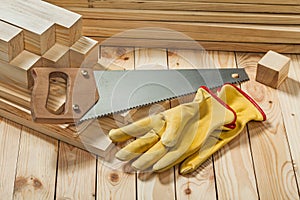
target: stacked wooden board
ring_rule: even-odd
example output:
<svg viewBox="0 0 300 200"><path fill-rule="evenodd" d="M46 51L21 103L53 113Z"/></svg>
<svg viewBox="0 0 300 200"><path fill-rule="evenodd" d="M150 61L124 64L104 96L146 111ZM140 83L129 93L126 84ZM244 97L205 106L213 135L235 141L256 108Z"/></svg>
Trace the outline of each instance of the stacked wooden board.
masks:
<svg viewBox="0 0 300 200"><path fill-rule="evenodd" d="M190 1L168 0L145 0L141 1L133 0L74 0L70 1L66 0L46 0L52 3L65 7L82 15L83 17L83 31L84 35L92 37L97 40L102 41L116 34L113 40L106 41L105 45L126 46L161 47L184 48L197 48L198 46L191 42L191 39L199 42L205 49L214 50L248 51L261 52L265 52L271 49L278 52L287 53L300 53L300 45L300 2L291 0L286 1L270 0L265 0L261 1L255 0L194 0ZM188 37L173 33L178 32L182 33ZM139 29L135 31L127 31L131 29ZM125 31L127 33L119 34Z"/></svg>
<svg viewBox="0 0 300 200"><path fill-rule="evenodd" d="M109 147L111 143L104 133L106 132L105 128L98 128L102 122L114 126L113 121L108 118L103 118L101 122L95 120L86 122L79 125L63 124L59 125L41 124L33 122L30 111L31 95L31 89L34 83L31 70L36 67L56 67L54 68L67 67L77 68L84 67L90 68L97 66L99 54L98 41L82 36L82 19L81 15L75 13L43 1L28 0L24 1L18 0L0 1L0 111L0 115L16 122L24 125L55 138L74 145L78 147L87 149L96 154L100 155ZM50 91L47 104L47 108L54 112L60 113L63 109L66 98L66 80L53 80L49 78L50 84Z"/></svg>

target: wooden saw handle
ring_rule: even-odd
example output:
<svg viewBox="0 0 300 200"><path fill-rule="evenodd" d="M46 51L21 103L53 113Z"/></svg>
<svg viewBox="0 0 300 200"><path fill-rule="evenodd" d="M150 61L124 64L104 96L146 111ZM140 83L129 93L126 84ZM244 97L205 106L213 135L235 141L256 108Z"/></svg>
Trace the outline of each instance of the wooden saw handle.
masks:
<svg viewBox="0 0 300 200"><path fill-rule="evenodd" d="M32 93L31 102L31 113L34 121L42 123L54 123L58 124L71 123L75 123L80 120L89 109L99 100L99 96L95 81L94 74L92 69L80 68L34 68L32 71L32 76L34 80L34 85ZM63 78L66 82L66 98L63 111L62 113L58 114L51 112L46 107L49 94L50 82L51 77Z"/></svg>

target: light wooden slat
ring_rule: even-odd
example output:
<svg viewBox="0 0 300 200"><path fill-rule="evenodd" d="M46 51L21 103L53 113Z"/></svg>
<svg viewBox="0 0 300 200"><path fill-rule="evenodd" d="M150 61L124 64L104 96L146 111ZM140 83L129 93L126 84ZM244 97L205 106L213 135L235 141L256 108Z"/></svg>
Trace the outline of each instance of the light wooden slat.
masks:
<svg viewBox="0 0 300 200"><path fill-rule="evenodd" d="M9 3L6 1L0 1L0 20L4 21L24 29L24 35L25 49L36 54L41 55L46 52L49 48L53 46L55 42L55 27L53 22L41 18L35 17L30 15L31 10L24 12L24 8L17 9L14 4L15 1L9 1Z"/></svg>
<svg viewBox="0 0 300 200"><path fill-rule="evenodd" d="M118 147L114 147L106 156L104 160L99 158L98 162L97 175L97 199L109 200L128 199L132 199L132 200L136 199L136 178L135 174L128 165L128 164L118 160L115 158L115 154L121 146Z"/></svg>
<svg viewBox="0 0 300 200"><path fill-rule="evenodd" d="M290 24L295 25L299 25L300 21L300 16L296 14L276 14L254 13L223 12L191 11L172 11L150 10L140 10L118 9L87 8L69 8L73 11L81 14L83 18L90 19L98 19L121 20L150 21L157 21L180 22L202 22L225 23L234 23L261 24L280 24L286 25Z"/></svg>
<svg viewBox="0 0 300 200"><path fill-rule="evenodd" d="M57 43L47 51L42 57L43 68L44 67L49 67L60 68L58 67L65 68L70 67L70 52L68 47Z"/></svg>
<svg viewBox="0 0 300 200"><path fill-rule="evenodd" d="M130 46L132 47L155 48L160 48L183 49L199 49L200 44L204 49L208 50L212 50L219 51L217 50L228 51L254 52L266 52L271 49L274 51L281 53L300 53L300 45L278 44L258 43L224 42L205 41L177 40L168 40L146 39L124 38L113 37L115 38L95 37L91 37L96 40L97 40L107 46L115 46L126 47Z"/></svg>
<svg viewBox="0 0 300 200"><path fill-rule="evenodd" d="M79 149L62 142L60 142L59 146L59 152L58 169L56 191L56 199L95 199L95 190L96 168L96 157L90 153Z"/></svg>
<svg viewBox="0 0 300 200"><path fill-rule="evenodd" d="M215 153L214 157L214 164L216 177L218 196L219 199L241 199L246 196L250 199L258 199L258 194L256 188L256 181L254 172L250 146L247 132L244 130L234 139L217 152ZM235 68L236 66L235 54L232 52L210 52L210 56L214 63L217 68Z"/></svg>
<svg viewBox="0 0 300 200"><path fill-rule="evenodd" d="M201 166L196 172L186 176L179 175L177 166L175 174L176 176L176 189L177 199L216 199L215 177L214 172L212 159L211 158ZM172 49L168 51L168 60L170 69L187 69L206 68L210 68L214 65L213 61L208 53L200 49L196 50L172 50ZM193 100L193 94L190 98L182 97L177 100L172 100L171 103L172 107L177 106L179 102L180 104L189 102Z"/></svg>
<svg viewBox="0 0 300 200"><path fill-rule="evenodd" d="M98 158L97 183L97 199L111 199L115 200L122 199L135 199L136 195L135 188L136 190L136 178L135 174L127 170L131 169L127 165L127 163L120 161L115 158L115 154L121 146L114 146L110 152L106 154L105 158ZM99 63L104 70L113 70L118 69L122 70L127 69L134 69L134 49L130 48L110 47L105 47L101 46L100 57ZM124 126L124 123L119 119L123 119L121 114L115 114L107 118L107 120L112 121L117 124L118 128ZM108 132L111 128L106 121L100 124L101 128L105 129Z"/></svg>
<svg viewBox="0 0 300 200"><path fill-rule="evenodd" d="M98 62L99 54L99 50L98 41L92 39L87 37L81 37L70 49L70 59L71 67L75 68L76 67L82 67L91 68Z"/></svg>
<svg viewBox="0 0 300 200"><path fill-rule="evenodd" d="M174 1L166 3L164 1L137 1L133 0L123 1L113 0L103 1L98 0L91 2L93 4L89 7L98 8L103 8L126 9L134 9L157 10L179 10L184 11L182 10L191 11L212 11L247 12L272 13L300 13L300 5L285 5L263 4L257 4L235 3L231 3L199 2ZM88 7L86 6L81 6L75 2L73 4L68 1L69 4L63 3L55 2L56 5L61 5L64 7Z"/></svg>
<svg viewBox="0 0 300 200"><path fill-rule="evenodd" d="M57 158L58 142L55 140L46 136L43 136L27 128L23 127L21 134L19 155L18 159L16 177L14 185L14 199L54 199L55 183L56 172Z"/></svg>
<svg viewBox="0 0 300 200"><path fill-rule="evenodd" d="M272 4L287 5L285 4L292 5L299 5L300 1L298 0L287 0L283 2L279 0L266 0L262 1L258 0L243 0L245 1L237 0L188 0L191 2L218 2L235 3L243 3L260 4ZM177 2L180 0L165 0L163 1L170 2ZM146 0L149 1L157 1L155 0Z"/></svg>
<svg viewBox="0 0 300 200"><path fill-rule="evenodd" d="M73 1L67 0L43 0L45 1L58 6L65 7L71 6L74 7L89 7L91 3L89 0L71 0Z"/></svg>
<svg viewBox="0 0 300 200"><path fill-rule="evenodd" d="M0 170L2 175L0 181L0 190L1 198L8 200L13 200L14 180L16 170L18 155L20 136L21 130L20 132L21 126L22 125L19 125L2 118L0 118Z"/></svg>
<svg viewBox="0 0 300 200"><path fill-rule="evenodd" d="M0 72L1 82L5 82L11 85L16 85L23 88L29 88L34 85L33 84L33 79L30 72L32 68L36 67L40 67L42 66L41 57L25 50L21 53L14 59L9 63L3 62L5 61L0 61L0 67L1 71Z"/></svg>
<svg viewBox="0 0 300 200"><path fill-rule="evenodd" d="M173 182L174 180L174 168L158 174L154 173L152 174L147 172L143 173L137 173L137 195L138 199L175 199L175 187ZM167 57L167 53L165 49L146 49L140 48L142 49L135 49L135 69L137 70L154 69L153 66L157 69L168 69Z"/></svg>
<svg viewBox="0 0 300 200"><path fill-rule="evenodd" d="M95 36L110 37L114 35L116 37L133 38L156 39L186 40L187 37L196 40L212 41L233 42L280 43L299 44L300 42L299 36L300 28L288 26L271 26L239 24L227 24L201 23L167 22L155 22L133 21L126 21L126 23L116 20L101 20L85 19L84 24L83 33L88 36ZM136 30L129 30L134 29Z"/></svg>
<svg viewBox="0 0 300 200"><path fill-rule="evenodd" d="M271 88L263 85L254 81L255 77L257 61L264 55L258 54L246 54L239 53L237 56L237 61L238 67L245 67L248 74L251 80L241 85L243 89L252 96L265 112L267 116L267 121L263 123L255 122L250 122L248 126L250 135L250 139L252 150L252 154L254 163L254 167L256 175L258 192L261 199L272 199L276 198L281 199L299 199L296 182L287 139L287 135L281 113L281 109L278 97L278 92ZM283 109L282 112L286 112Z"/></svg>
<svg viewBox="0 0 300 200"><path fill-rule="evenodd" d="M300 77L300 68L299 70L300 63L300 59L299 55L286 55L291 58L291 62L289 72L288 78L280 85L277 91L281 109L284 122L284 126L286 130L290 148L292 160L299 187L300 174L299 170L300 162L300 149L298 148L300 140L298 132L300 111L299 105L300 93L299 94L300 88L300 83L299 85Z"/></svg>
<svg viewBox="0 0 300 200"><path fill-rule="evenodd" d="M0 33L0 60L2 61L9 62L12 60L24 50L24 34L22 30L18 28L1 21L0 22L0 30L2 30Z"/></svg>

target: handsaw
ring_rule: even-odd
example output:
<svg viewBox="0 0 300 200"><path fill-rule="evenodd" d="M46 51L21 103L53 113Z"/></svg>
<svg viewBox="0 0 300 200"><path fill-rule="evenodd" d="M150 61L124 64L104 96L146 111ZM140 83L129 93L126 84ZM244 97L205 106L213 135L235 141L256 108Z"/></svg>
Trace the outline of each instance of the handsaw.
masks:
<svg viewBox="0 0 300 200"><path fill-rule="evenodd" d="M53 123L76 123L91 119L100 117L142 106L187 95L196 92L200 86L206 86L211 89L220 87L225 83L238 83L250 80L244 69L233 68L221 69L189 69L167 70L139 70L117 71L99 71L83 68L36 68L31 72L34 79L34 85L32 93L31 106L33 119L38 122ZM49 93L49 78L54 76L60 77L66 80L67 84L66 100L63 112L59 114L53 113L46 109L47 97Z"/></svg>

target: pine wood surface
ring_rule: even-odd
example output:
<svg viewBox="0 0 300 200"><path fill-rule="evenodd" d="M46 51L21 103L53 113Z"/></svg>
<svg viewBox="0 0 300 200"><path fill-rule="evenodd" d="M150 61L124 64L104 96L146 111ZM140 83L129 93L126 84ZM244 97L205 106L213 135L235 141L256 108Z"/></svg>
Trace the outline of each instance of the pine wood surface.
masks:
<svg viewBox="0 0 300 200"><path fill-rule="evenodd" d="M265 123L251 122L239 136L215 154L193 173L187 176L179 176L177 167L161 174L133 173L129 163L120 162L114 158L114 154L120 146L113 148L105 158L97 157L87 151L82 150L1 118L0 125L0 147L1 151L0 164L1 172L4 172L0 181L0 194L7 199L27 199L143 199L266 199L299 199L299 169L300 159L298 129L298 111L300 71L299 72L300 59L299 55L288 55L291 59L291 67L288 79L276 90L263 85L255 81L256 63L264 54L226 52L216 51L203 52L195 50L153 49L114 47L101 47L101 62L100 68L123 69L131 69L146 68L153 64L160 64L170 69L177 68L245 67L252 81L242 84L242 89L252 96L265 111L268 119ZM138 109L131 112L124 113L120 116L111 116L100 122L95 122L95 127L108 131L111 123L116 123L118 127L130 122L130 119L137 119L156 109L151 107ZM162 106L158 105L160 109L168 107ZM169 102L167 105L176 105Z"/></svg>

